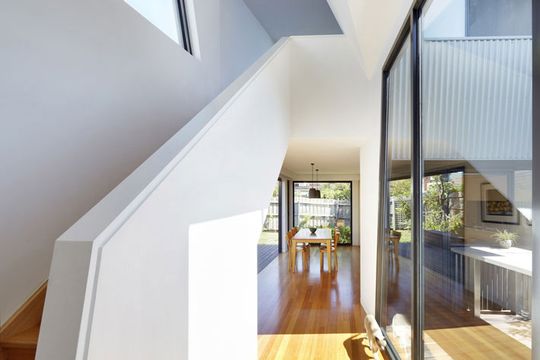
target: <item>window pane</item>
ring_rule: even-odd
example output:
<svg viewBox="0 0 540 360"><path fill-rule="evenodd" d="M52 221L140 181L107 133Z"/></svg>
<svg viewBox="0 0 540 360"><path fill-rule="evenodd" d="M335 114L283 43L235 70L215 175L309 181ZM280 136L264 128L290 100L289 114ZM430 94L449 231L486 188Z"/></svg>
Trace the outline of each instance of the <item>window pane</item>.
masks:
<svg viewBox="0 0 540 360"><path fill-rule="evenodd" d="M531 294L532 240L531 214L532 192L532 58L530 33L531 2L519 0L434 0L423 10L421 43L423 150L425 176L423 184L424 284L425 303L424 314L424 349L426 358L450 358L531 359ZM465 24L463 31L453 28L457 24ZM484 37L466 37L467 33Z"/></svg>
<svg viewBox="0 0 540 360"><path fill-rule="evenodd" d="M412 192L411 171L411 153L410 60L410 43L407 39L390 72L387 82L388 93L387 98L388 117L387 122L387 161L388 167L386 171L387 182L386 187L387 197L385 201L386 206L384 223L385 233L383 248L382 285L383 283L380 326L385 329L392 343L400 355L402 359L410 359L411 333L411 243L411 196Z"/></svg>
<svg viewBox="0 0 540 360"><path fill-rule="evenodd" d="M303 228L311 227L328 228L333 228L338 227L340 231L340 243L345 244L352 244L351 199L352 185L348 182L294 182L294 225ZM309 190L313 186L321 192L321 199L309 198L308 194Z"/></svg>
<svg viewBox="0 0 540 360"><path fill-rule="evenodd" d="M264 245L273 245L277 248L279 241L279 225L280 221L279 216L279 195L281 183L282 182L278 181L275 187L271 198L266 217L263 227L260 239L259 240L259 244Z"/></svg>
<svg viewBox="0 0 540 360"><path fill-rule="evenodd" d="M125 0L126 2L155 26L177 43L180 44L181 40L179 29L179 12L177 2L176 0Z"/></svg>

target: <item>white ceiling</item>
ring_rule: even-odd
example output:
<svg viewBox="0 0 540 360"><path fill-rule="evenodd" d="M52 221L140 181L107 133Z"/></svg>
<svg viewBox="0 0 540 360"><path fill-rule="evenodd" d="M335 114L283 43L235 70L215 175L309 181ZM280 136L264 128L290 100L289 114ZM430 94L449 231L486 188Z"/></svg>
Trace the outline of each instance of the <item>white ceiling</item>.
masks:
<svg viewBox="0 0 540 360"><path fill-rule="evenodd" d="M313 161L320 170L320 174L359 174L359 147L357 139L341 138L322 138L302 139L292 138L289 142L289 146L283 167L286 173L293 173L297 175L306 174L311 174L311 168L310 163Z"/></svg>
<svg viewBox="0 0 540 360"><path fill-rule="evenodd" d="M274 41L279 40L282 36L306 35L343 34L337 21L326 0L244 0L245 3L267 31Z"/></svg>
<svg viewBox="0 0 540 360"><path fill-rule="evenodd" d="M361 146L380 134L381 82L382 66L411 4L411 0L327 0L345 35L312 36L299 36L292 39L293 45L291 55L291 138L283 169L292 174L310 174L310 163L315 162L321 170L321 174L359 174L359 157Z"/></svg>
<svg viewBox="0 0 540 360"><path fill-rule="evenodd" d="M366 140L378 133L380 110L378 99L380 84L379 79L367 79L360 66L360 62L351 42L343 35L330 35L326 36L310 36L294 37L291 55L291 138L283 169L294 174L301 174L309 172L309 163L314 162L320 165L321 173L346 174L357 174L359 170L359 149Z"/></svg>
<svg viewBox="0 0 540 360"><path fill-rule="evenodd" d="M345 35L353 42L356 49L360 56L363 68L367 77L371 77L380 71L388 53L405 19L406 15L412 4L412 0L327 0Z"/></svg>

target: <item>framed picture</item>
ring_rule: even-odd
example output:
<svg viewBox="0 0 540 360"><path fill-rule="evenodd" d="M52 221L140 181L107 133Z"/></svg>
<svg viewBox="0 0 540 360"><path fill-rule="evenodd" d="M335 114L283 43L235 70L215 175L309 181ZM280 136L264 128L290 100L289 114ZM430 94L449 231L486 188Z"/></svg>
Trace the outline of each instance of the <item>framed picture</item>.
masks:
<svg viewBox="0 0 540 360"><path fill-rule="evenodd" d="M515 206L496 188L490 183L481 183L481 215L482 221L488 223L511 224L519 225L519 214Z"/></svg>

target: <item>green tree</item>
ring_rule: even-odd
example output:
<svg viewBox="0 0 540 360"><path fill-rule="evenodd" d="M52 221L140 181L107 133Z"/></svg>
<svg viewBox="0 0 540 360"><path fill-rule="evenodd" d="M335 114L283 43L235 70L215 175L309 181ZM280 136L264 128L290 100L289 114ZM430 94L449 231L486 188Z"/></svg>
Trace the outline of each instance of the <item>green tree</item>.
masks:
<svg viewBox="0 0 540 360"><path fill-rule="evenodd" d="M411 208L411 179L403 179L401 180L397 180L391 181L389 186L390 196L395 202L396 204L395 210L403 219L407 219L407 225L404 227L409 230L411 226L411 215L412 217Z"/></svg>
<svg viewBox="0 0 540 360"><path fill-rule="evenodd" d="M461 197L463 187L449 180L449 174L443 174L425 177L424 180L427 187L423 195L424 199L424 229L429 230L433 230L458 234L463 231L463 214L460 206L456 203ZM411 209L412 188L410 179L404 179L391 181L389 186L390 196L396 203L395 211L403 218L408 220L409 224L405 228L410 230L410 223L412 214Z"/></svg>
<svg viewBox="0 0 540 360"><path fill-rule="evenodd" d="M310 222L312 218L311 216L307 215L302 215L300 221L299 225L297 225L301 228L303 228L307 227Z"/></svg>
<svg viewBox="0 0 540 360"><path fill-rule="evenodd" d="M325 199L344 200L351 200L351 191L349 183L323 183L320 189L321 193L321 197Z"/></svg>
<svg viewBox="0 0 540 360"><path fill-rule="evenodd" d="M459 199L463 190L462 186L450 181L447 174L444 174L427 177L427 188L424 194L424 229L429 230L433 230L458 234L463 230L463 214L460 206L456 206L454 199Z"/></svg>

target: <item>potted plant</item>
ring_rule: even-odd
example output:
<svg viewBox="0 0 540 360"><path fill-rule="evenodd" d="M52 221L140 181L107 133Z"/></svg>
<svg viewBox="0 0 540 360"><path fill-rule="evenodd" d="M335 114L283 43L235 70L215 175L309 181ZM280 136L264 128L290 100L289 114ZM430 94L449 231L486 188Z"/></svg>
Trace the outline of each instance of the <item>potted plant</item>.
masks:
<svg viewBox="0 0 540 360"><path fill-rule="evenodd" d="M495 233L491 236L496 239L500 247L507 249L511 248L513 245L517 244L519 237L519 235L515 233L511 232L510 232L505 229L506 230L496 230L496 233Z"/></svg>

